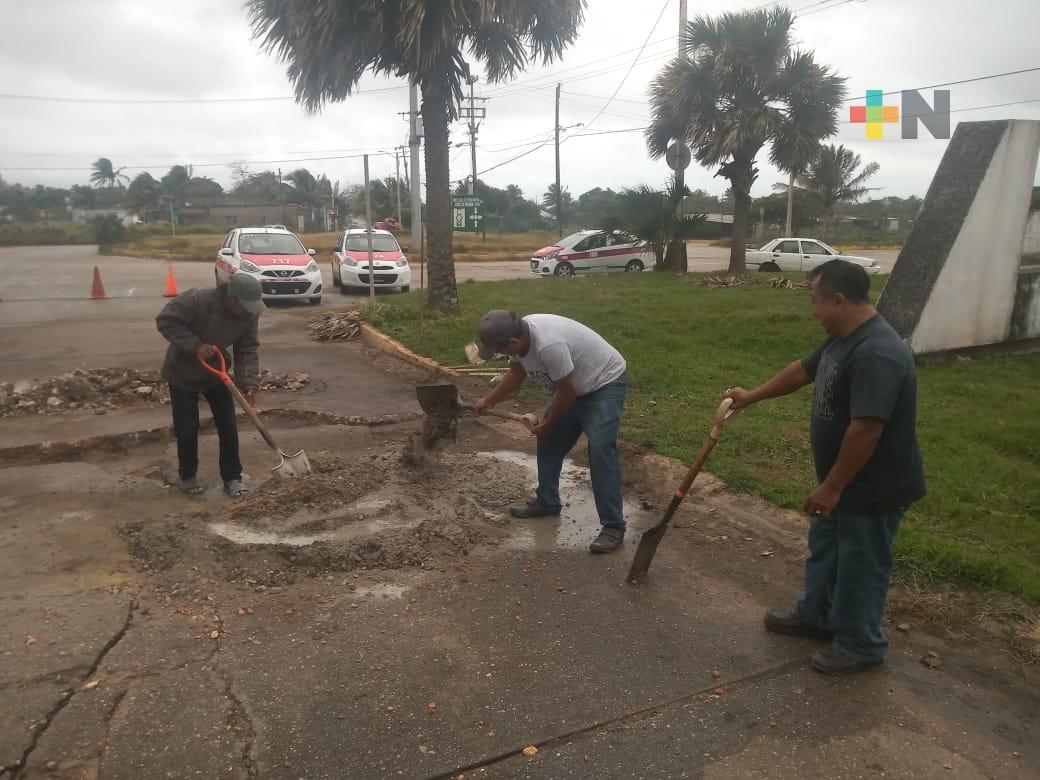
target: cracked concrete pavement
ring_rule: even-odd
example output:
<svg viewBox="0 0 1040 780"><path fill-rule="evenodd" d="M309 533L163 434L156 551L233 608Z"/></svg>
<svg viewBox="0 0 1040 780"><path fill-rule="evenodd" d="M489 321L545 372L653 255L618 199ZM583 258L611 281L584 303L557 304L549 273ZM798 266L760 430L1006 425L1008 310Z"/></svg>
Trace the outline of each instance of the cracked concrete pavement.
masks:
<svg viewBox="0 0 1040 780"><path fill-rule="evenodd" d="M584 547L596 527L586 475L574 466L562 519L517 524L501 519L509 490L530 485L488 486L484 505L432 503L452 510L453 524L483 529L464 553L431 540L429 557L414 565L301 567L304 549L285 544L235 544L210 532L231 503L212 488L217 443L211 433L201 436L201 459L210 490L202 501L185 498L163 486L175 457L169 437L134 433L168 425L166 409L0 421L0 698L0 778L18 778L633 777L1036 777L1040 769L1038 674L983 646L913 629L897 633L887 669L844 681L821 677L807 663L815 642L767 635L759 623L765 608L787 604L798 589L805 528L800 518L751 497L732 495L707 474L681 508L644 585L623 584L638 531L653 523L683 465L625 449L631 540L621 555L589 556ZM265 405L290 411L271 419L277 434L322 460L371 469L379 480L417 425L343 426L327 415L415 412L414 371L353 345L307 342L305 308L279 308L268 314L262 350L266 368L310 371L313 383L301 394L270 394ZM1 349L23 377L66 371L65 356L20 350L18 341L64 345L82 364L154 368L161 354L149 328L160 297L78 315L56 303L32 315L0 303ZM494 452L513 465L529 463L532 443L511 425L464 419L453 453L466 458ZM180 556L140 558L127 543L127 523L152 529L161 543L173 519L188 531ZM259 486L271 463L260 438L242 426L244 463ZM410 508L392 505L379 522L402 522ZM918 661L928 650L939 653L942 667L929 670ZM491 468L473 468L473 480L487 479Z"/></svg>

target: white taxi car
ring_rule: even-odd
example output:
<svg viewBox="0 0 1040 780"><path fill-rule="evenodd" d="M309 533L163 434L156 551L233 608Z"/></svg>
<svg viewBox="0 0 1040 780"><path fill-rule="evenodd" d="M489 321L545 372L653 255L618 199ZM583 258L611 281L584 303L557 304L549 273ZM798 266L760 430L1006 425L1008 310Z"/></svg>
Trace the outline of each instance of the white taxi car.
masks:
<svg viewBox="0 0 1040 780"><path fill-rule="evenodd" d="M836 259L846 260L863 266L869 275L877 275L882 271L875 259L842 254L821 241L797 238L780 238L769 242L758 250L746 252L746 263L748 267L756 267L762 272L771 271L806 272L825 262Z"/></svg>
<svg viewBox="0 0 1040 780"><path fill-rule="evenodd" d="M369 288L369 231L362 229L347 229L339 236L336 246L331 248L331 266L333 283L343 294ZM381 288L396 287L407 293L411 283L411 270L407 259L393 234L385 230L371 229L374 286Z"/></svg>
<svg viewBox="0 0 1040 780"><path fill-rule="evenodd" d="M572 276L583 273L620 271L631 272L641 271L652 262L652 253L647 243L623 231L581 230L562 239L552 246L544 247L533 254L530 260L531 273L541 276Z"/></svg>
<svg viewBox="0 0 1040 780"><path fill-rule="evenodd" d="M217 285L236 273L246 273L255 277L261 282L264 299L305 299L312 304L320 304L322 297L322 275L314 256L315 250L305 248L296 235L283 227L239 227L230 231L217 255L214 272Z"/></svg>

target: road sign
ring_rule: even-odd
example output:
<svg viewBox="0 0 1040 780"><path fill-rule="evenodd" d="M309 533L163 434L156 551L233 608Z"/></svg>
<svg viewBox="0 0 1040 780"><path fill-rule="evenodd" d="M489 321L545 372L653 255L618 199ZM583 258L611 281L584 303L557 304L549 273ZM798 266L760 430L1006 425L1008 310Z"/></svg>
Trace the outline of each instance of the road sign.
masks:
<svg viewBox="0 0 1040 780"><path fill-rule="evenodd" d="M665 157L667 165L674 171L684 170L690 165L692 156L690 150L685 144L673 143L667 148Z"/></svg>
<svg viewBox="0 0 1040 780"><path fill-rule="evenodd" d="M480 232L482 223L482 202L480 197L453 197L452 202L452 218L453 232Z"/></svg>

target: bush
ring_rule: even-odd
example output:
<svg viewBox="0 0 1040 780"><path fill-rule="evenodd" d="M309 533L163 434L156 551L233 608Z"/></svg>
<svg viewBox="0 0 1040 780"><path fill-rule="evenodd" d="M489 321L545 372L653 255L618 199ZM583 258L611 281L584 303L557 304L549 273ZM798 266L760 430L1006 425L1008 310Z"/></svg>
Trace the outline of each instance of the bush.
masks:
<svg viewBox="0 0 1040 780"><path fill-rule="evenodd" d="M116 215L110 214L96 217L92 221L96 241L100 247L107 247L127 242L127 229Z"/></svg>
<svg viewBox="0 0 1040 780"><path fill-rule="evenodd" d="M55 245L93 244L95 240L95 232L92 225L68 222L0 223L0 246Z"/></svg>

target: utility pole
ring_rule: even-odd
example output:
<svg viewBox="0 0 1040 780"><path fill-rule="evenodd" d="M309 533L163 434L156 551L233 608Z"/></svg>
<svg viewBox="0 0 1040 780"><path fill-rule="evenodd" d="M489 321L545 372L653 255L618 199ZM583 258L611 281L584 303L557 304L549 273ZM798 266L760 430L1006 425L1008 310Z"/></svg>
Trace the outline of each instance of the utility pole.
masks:
<svg viewBox="0 0 1040 780"><path fill-rule="evenodd" d="M793 237L793 198L795 179L795 173L793 168L789 175L786 222L784 237Z"/></svg>
<svg viewBox="0 0 1040 780"><path fill-rule="evenodd" d="M561 83L558 82L555 93L555 169L556 201L556 215L558 226L559 236L562 237L563 231L562 191L561 186L560 155L560 107Z"/></svg>
<svg viewBox="0 0 1040 780"><path fill-rule="evenodd" d="M468 189L470 195L474 195L477 175L476 150L476 141L480 120L486 117L486 109L482 106L477 108L474 86L478 79L477 75L471 75L466 67L466 81L470 88L469 101L469 106L462 109L462 117L468 119L468 127L470 136L471 156L471 175Z"/></svg>
<svg viewBox="0 0 1040 780"><path fill-rule="evenodd" d="M374 303L375 299L375 291L374 278L375 272L374 265L372 235L372 225L369 176L369 157L366 153L363 157L364 163L364 179L366 222L367 250L368 262L369 294L370 303Z"/></svg>
<svg viewBox="0 0 1040 780"><path fill-rule="evenodd" d="M414 81L410 84L409 97L409 141L411 164L411 174L410 181L412 205L411 230L411 250L413 254L420 251L422 236L422 221L419 166L420 122L418 96L418 85Z"/></svg>
<svg viewBox="0 0 1040 780"><path fill-rule="evenodd" d="M682 37L686 29L688 18L688 0L680 0L679 5L679 33L678 54L679 58L684 56L684 50Z"/></svg>
<svg viewBox="0 0 1040 780"><path fill-rule="evenodd" d="M401 193L400 182L400 159L397 146L394 150L396 175L395 176L397 211L397 217L398 223L403 225L402 218Z"/></svg>

